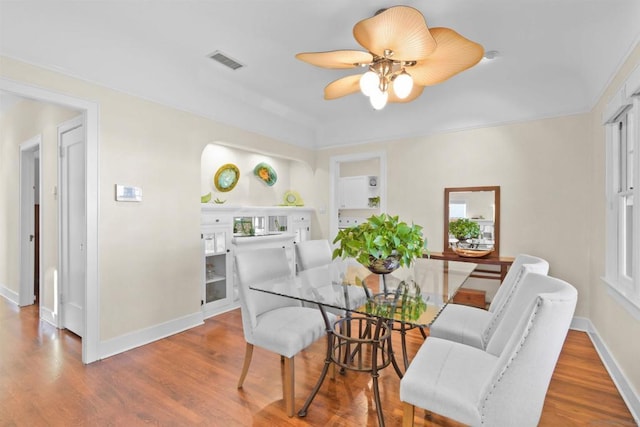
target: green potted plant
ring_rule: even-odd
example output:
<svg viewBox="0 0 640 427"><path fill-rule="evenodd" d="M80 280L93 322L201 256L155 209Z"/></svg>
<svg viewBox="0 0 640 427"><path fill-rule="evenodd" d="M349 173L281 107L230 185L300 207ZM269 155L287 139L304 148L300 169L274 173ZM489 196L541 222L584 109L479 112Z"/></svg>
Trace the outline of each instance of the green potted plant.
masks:
<svg viewBox="0 0 640 427"><path fill-rule="evenodd" d="M477 238L480 234L480 228L478 223L466 218L460 218L449 222L449 230L450 234L454 236L459 241L463 241L469 238Z"/></svg>
<svg viewBox="0 0 640 427"><path fill-rule="evenodd" d="M399 220L399 217L383 213L379 215L373 215L365 222L353 227L339 230L333 242L340 244L333 252L333 258L342 257L352 257L375 273L381 274L388 273L401 266L410 266L414 259L423 255L425 243L421 226L414 224L410 225Z"/></svg>

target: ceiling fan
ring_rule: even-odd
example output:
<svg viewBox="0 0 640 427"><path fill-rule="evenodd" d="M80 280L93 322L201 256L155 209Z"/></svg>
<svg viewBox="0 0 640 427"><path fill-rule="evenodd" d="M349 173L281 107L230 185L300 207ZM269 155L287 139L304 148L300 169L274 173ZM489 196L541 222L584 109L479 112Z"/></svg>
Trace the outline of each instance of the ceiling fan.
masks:
<svg viewBox="0 0 640 427"><path fill-rule="evenodd" d="M372 17L358 22L353 29L354 39L368 51L350 50L338 50L323 52L308 52L296 54L296 58L313 65L325 68L342 69L361 67L369 68L365 73L347 76L329 83L324 89L324 98L328 100L339 98L360 91L369 98L374 109L382 109L389 102L409 102L419 97L426 86L438 84L478 63L482 58L484 50L481 45L465 38L452 29L441 27L429 29L423 15L414 8L406 6L396 6L380 10Z"/></svg>

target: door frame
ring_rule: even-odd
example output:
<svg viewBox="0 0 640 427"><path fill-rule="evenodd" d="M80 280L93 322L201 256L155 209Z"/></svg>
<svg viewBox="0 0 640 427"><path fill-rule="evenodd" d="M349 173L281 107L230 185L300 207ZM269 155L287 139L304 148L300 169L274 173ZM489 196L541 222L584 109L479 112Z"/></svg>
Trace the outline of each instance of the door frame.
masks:
<svg viewBox="0 0 640 427"><path fill-rule="evenodd" d="M30 232L35 220L33 207L36 202L33 189L36 184L34 178L35 169L34 164L36 153L40 153L41 148L42 136L39 134L20 144L19 177L19 239L20 269L19 306L34 305L35 299L33 295L35 256L32 244L28 243ZM41 160L38 164L38 188L42 190L42 163ZM40 288L37 292L41 293L42 277L42 269L39 269L39 280ZM39 259L42 260L42 243L39 247ZM40 216L38 226L42 231L42 220Z"/></svg>
<svg viewBox="0 0 640 427"><path fill-rule="evenodd" d="M85 318L85 334L82 340L82 363L90 363L100 359L100 308L99 279L98 271L99 261L98 228L99 224L98 212L99 204L99 104L88 100L66 95L39 87L6 78L0 76L0 89L20 96L73 108L82 111L86 137L85 141L86 201L86 261Z"/></svg>
<svg viewBox="0 0 640 427"><path fill-rule="evenodd" d="M386 212L387 198L387 156L385 151L368 152L356 153L344 155L332 156L329 161L330 193L330 205L329 209L330 213L329 236L330 242L335 237L338 231L338 220L339 202L338 185L340 177L342 163L346 163L363 161L375 159L379 159L379 176L378 181L380 201L380 212Z"/></svg>
<svg viewBox="0 0 640 427"><path fill-rule="evenodd" d="M57 327L62 328L66 328L68 315L65 311L65 306L62 301L68 301L68 296L64 292L67 288L64 282L64 277L70 277L64 270L64 266L70 265L65 258L69 251L65 251L63 234L67 231L66 229L68 222L66 217L70 214L63 204L69 192L65 185L63 166L65 161L62 155L63 150L62 141L63 134L70 131L83 126L84 122L83 116L80 115L57 125L57 190L58 236L58 258L57 262L58 270L58 286L56 298L55 309L59 314ZM83 150L86 151L86 139L82 143L84 146ZM71 332L77 333L75 330Z"/></svg>

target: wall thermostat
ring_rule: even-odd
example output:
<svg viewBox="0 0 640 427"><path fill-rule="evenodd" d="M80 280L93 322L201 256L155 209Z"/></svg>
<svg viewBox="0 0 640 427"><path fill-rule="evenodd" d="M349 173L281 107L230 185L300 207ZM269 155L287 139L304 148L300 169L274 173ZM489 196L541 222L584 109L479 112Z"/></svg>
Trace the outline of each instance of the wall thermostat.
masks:
<svg viewBox="0 0 640 427"><path fill-rule="evenodd" d="M131 202L142 202L142 188L138 187L124 185L120 185L116 184L116 201Z"/></svg>

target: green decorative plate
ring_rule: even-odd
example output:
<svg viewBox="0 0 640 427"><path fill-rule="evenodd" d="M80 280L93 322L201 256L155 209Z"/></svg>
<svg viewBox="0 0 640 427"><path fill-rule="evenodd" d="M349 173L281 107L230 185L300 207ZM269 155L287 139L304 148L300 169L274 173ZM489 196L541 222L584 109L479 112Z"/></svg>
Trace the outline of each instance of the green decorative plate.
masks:
<svg viewBox="0 0 640 427"><path fill-rule="evenodd" d="M275 170L269 165L267 163L261 162L255 166L253 171L255 176L269 186L273 186L277 180L277 174Z"/></svg>
<svg viewBox="0 0 640 427"><path fill-rule="evenodd" d="M226 192L232 190L238 182L240 175L239 169L233 164L225 164L219 168L214 177L214 184L217 189L222 192Z"/></svg>
<svg viewBox="0 0 640 427"><path fill-rule="evenodd" d="M305 205L299 194L295 191L290 190L292 191L286 191L284 194L284 205L289 206L301 206Z"/></svg>

